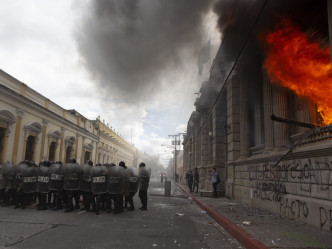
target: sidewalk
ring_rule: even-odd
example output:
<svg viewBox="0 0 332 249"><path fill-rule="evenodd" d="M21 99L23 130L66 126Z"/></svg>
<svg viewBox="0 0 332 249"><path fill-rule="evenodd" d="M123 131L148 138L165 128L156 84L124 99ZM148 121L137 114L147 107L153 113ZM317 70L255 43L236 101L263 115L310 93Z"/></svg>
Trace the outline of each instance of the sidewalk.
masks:
<svg viewBox="0 0 332 249"><path fill-rule="evenodd" d="M252 207L245 203L241 203L224 197L219 198L201 197L195 193L189 193L188 188L184 185L177 184L177 186L189 196L218 223L224 227L231 235L247 248L295 248L299 249L306 248L332 248L332 233L320 230L320 229L295 220L284 217L259 208Z"/></svg>

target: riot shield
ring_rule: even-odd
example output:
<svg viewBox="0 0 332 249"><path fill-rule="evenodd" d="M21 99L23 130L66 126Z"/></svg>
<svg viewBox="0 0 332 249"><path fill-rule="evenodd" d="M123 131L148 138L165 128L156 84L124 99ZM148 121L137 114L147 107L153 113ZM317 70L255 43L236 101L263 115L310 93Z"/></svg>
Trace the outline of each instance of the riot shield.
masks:
<svg viewBox="0 0 332 249"><path fill-rule="evenodd" d="M107 191L107 173L108 171L106 167L104 166L93 166L91 170L91 192L94 194L99 194L106 193Z"/></svg>
<svg viewBox="0 0 332 249"><path fill-rule="evenodd" d="M122 186L123 194L126 196L128 196L130 192L130 180L131 172L129 168L127 167L126 167L123 172L122 177Z"/></svg>
<svg viewBox="0 0 332 249"><path fill-rule="evenodd" d="M13 182L13 188L18 190L22 188L23 180L22 173L24 168L27 168L28 166L25 162L18 164L19 165L14 165L13 169L15 173L15 178Z"/></svg>
<svg viewBox="0 0 332 249"><path fill-rule="evenodd" d="M9 189L13 188L15 179L16 177L16 165L15 165L12 163L6 163L2 165L2 169L3 183L3 188L5 188Z"/></svg>
<svg viewBox="0 0 332 249"><path fill-rule="evenodd" d="M67 190L79 190L80 186L80 168L79 164L75 163L68 163L63 166L64 174L64 189Z"/></svg>
<svg viewBox="0 0 332 249"><path fill-rule="evenodd" d="M63 168L62 164L51 164L49 171L50 178L49 181L49 190L52 191L59 191L63 190Z"/></svg>
<svg viewBox="0 0 332 249"><path fill-rule="evenodd" d="M38 168L33 167L33 166L28 167L22 166L21 171L22 185L22 189L24 193L32 193L36 192L37 182L37 178Z"/></svg>
<svg viewBox="0 0 332 249"><path fill-rule="evenodd" d="M110 166L108 173L107 192L110 194L122 194L123 190L122 189L122 175L124 170L125 169L119 166L112 166L111 168Z"/></svg>
<svg viewBox="0 0 332 249"><path fill-rule="evenodd" d="M82 168L81 166L80 181L80 189L81 191L90 192L91 190L91 177L90 173L92 166L85 164Z"/></svg>
<svg viewBox="0 0 332 249"><path fill-rule="evenodd" d="M130 172L130 179L129 177L130 185L130 192L135 193L137 192L139 183L139 179L138 168L128 167L128 169Z"/></svg>
<svg viewBox="0 0 332 249"><path fill-rule="evenodd" d="M48 193L49 189L50 170L50 168L46 166L41 166L38 171L37 184L37 192L42 193Z"/></svg>
<svg viewBox="0 0 332 249"><path fill-rule="evenodd" d="M139 190L143 191L147 191L147 190L149 186L150 177L151 173L151 169L150 168L146 168L146 166L139 168L139 175L140 181L139 186Z"/></svg>

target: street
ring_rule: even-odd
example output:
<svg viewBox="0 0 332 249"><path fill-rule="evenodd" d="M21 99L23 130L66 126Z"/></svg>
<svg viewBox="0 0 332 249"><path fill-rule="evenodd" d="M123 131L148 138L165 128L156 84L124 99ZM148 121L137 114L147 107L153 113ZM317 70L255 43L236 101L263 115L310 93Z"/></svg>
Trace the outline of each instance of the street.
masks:
<svg viewBox="0 0 332 249"><path fill-rule="evenodd" d="M55 211L50 210L42 211L37 211L32 207L24 210L11 207L0 208L0 248L99 248L165 248L191 248L195 249L234 248L241 248L243 247L217 224L189 198L183 195L172 182L172 197L164 197L164 189L159 180L152 180L148 192L148 211L139 211L140 201L137 193L134 198L136 208L134 212L125 211L117 215L101 212L100 216L93 213L79 210L65 214L63 210Z"/></svg>

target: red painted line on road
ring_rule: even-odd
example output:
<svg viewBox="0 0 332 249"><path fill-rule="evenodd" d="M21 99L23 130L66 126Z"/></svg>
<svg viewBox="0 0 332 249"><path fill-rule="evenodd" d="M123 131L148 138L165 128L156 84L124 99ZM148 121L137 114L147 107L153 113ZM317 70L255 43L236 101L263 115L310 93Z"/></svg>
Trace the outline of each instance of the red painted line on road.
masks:
<svg viewBox="0 0 332 249"><path fill-rule="evenodd" d="M181 185L177 184L177 186L194 200L202 209L206 211L208 215L209 215L228 232L243 245L247 248L250 249L270 249L267 246L241 228L225 217L223 216L212 208L208 206L207 206L181 186Z"/></svg>

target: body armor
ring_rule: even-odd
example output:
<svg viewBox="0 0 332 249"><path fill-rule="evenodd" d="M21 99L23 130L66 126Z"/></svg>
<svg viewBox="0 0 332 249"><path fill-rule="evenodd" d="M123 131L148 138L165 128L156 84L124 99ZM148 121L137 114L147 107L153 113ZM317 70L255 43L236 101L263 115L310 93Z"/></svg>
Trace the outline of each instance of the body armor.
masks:
<svg viewBox="0 0 332 249"><path fill-rule="evenodd" d="M90 171L91 173L92 166L86 164L81 168L80 181L80 189L81 191L90 192L91 190L91 176Z"/></svg>
<svg viewBox="0 0 332 249"><path fill-rule="evenodd" d="M38 171L37 186L37 192L42 193L48 193L49 189L50 170L50 168L46 166L41 166Z"/></svg>
<svg viewBox="0 0 332 249"><path fill-rule="evenodd" d="M90 172L91 174L91 192L94 194L102 194L107 192L107 168L104 166L93 166Z"/></svg>
<svg viewBox="0 0 332 249"><path fill-rule="evenodd" d="M139 175L140 181L139 186L139 190L143 191L147 191L147 190L149 186L150 177L151 173L151 169L150 168L146 168L146 166L139 168Z"/></svg>
<svg viewBox="0 0 332 249"><path fill-rule="evenodd" d="M62 164L58 164L54 163L55 164L51 164L49 171L50 178L49 179L49 190L52 191L59 191L63 190L63 177L64 179L63 172L63 168Z"/></svg>

